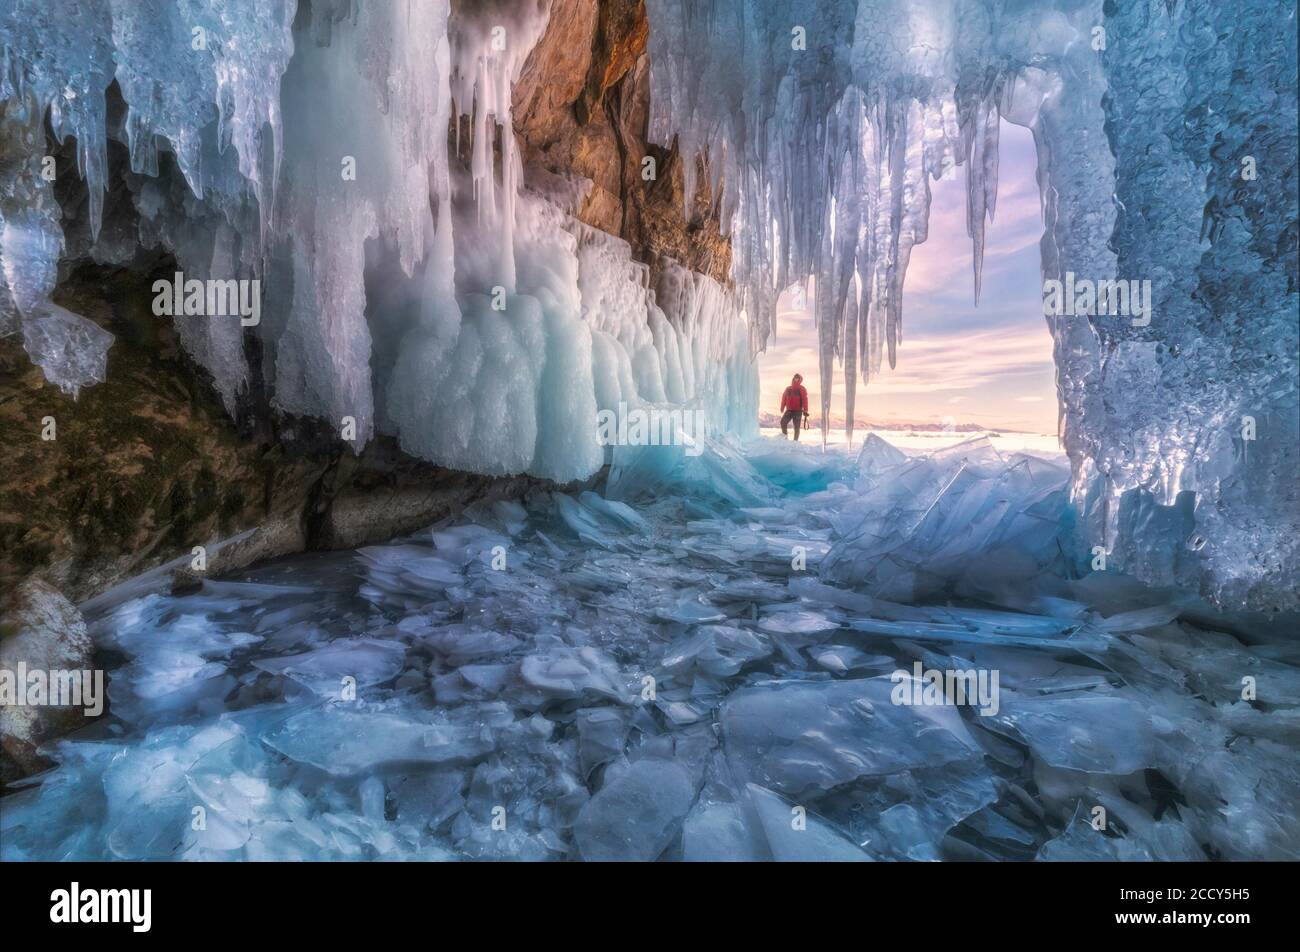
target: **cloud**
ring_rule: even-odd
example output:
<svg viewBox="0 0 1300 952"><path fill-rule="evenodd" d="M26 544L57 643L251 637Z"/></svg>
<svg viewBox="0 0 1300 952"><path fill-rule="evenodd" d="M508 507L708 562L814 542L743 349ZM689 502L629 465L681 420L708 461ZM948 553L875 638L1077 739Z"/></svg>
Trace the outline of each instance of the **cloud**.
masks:
<svg viewBox="0 0 1300 952"><path fill-rule="evenodd" d="M931 337L906 342L900 347L898 365L892 372L885 365L880 376L870 382L871 389L877 394L927 393L978 388L1005 381L1009 377L1040 373L1053 367L1051 338L1045 329L1013 333L980 331Z"/></svg>

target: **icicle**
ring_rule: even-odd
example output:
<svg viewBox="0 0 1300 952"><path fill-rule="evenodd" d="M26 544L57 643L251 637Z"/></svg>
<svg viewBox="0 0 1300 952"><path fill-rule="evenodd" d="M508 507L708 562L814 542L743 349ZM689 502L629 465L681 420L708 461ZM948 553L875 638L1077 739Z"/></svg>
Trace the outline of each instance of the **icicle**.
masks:
<svg viewBox="0 0 1300 952"><path fill-rule="evenodd" d="M995 212L998 170L998 139L1000 123L996 97L992 95L975 104L969 121L963 124L962 134L967 166L967 234L972 240L974 280L974 301L978 304L981 289L983 260L985 241L985 219L991 222Z"/></svg>
<svg viewBox="0 0 1300 952"><path fill-rule="evenodd" d="M699 8L669 0L647 0L651 86L650 136L662 145L679 144L689 196L694 191L693 157L704 147L721 162L708 170L729 188L728 207L734 201L732 279L747 290L747 300L760 301L762 289L785 287L814 274L818 281L817 327L821 360L851 362L865 383L877 377L884 359L896 367L903 328L903 290L912 248L926 240L931 179L968 161L968 226L973 243L976 298L981 289L985 222L993 217L996 202L998 106L1016 67L978 41L982 35L1019 36L1026 15L966 0L941 3L817 4L797 6L748 0L717 0ZM761 348L776 326L772 313L752 317L756 347ZM978 96L958 95L958 77L982 77Z"/></svg>
<svg viewBox="0 0 1300 952"><path fill-rule="evenodd" d="M844 323L844 342L842 346L843 360L843 372L845 388L845 427L848 446L852 448L855 419L857 376L858 324L858 300L855 286L855 293L849 297ZM855 273L853 284L857 285L857 277Z"/></svg>
<svg viewBox="0 0 1300 952"><path fill-rule="evenodd" d="M451 18L451 46L455 59L451 71L452 97L461 110L469 110L472 143L471 171L478 221L499 230L500 239L496 252L497 284L514 294L517 279L514 252L517 198L522 186L522 168L511 120L511 91L532 49L549 22L549 3L523 4L509 17L502 10L460 6ZM499 134L501 146L501 177L497 184L495 149Z"/></svg>

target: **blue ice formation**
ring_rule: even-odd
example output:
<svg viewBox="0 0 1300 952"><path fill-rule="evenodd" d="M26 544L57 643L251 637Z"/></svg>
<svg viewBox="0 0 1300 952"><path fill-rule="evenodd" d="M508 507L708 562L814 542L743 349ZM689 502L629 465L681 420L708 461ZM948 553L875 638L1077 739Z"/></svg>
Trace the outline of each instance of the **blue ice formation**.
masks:
<svg viewBox="0 0 1300 952"><path fill-rule="evenodd" d="M652 88L651 138L709 157L732 231L734 276L761 333L768 333L778 291L815 276L822 413L829 413L837 363L842 364L846 421L853 421L856 386L895 362L902 341L904 280L911 249L926 239L930 180L964 168L977 301L986 226L996 211L999 120L1031 128L1035 139L1044 228L1041 250L1044 281L1074 274L1092 281L1150 280L1155 298L1149 323L1114 314L1046 317L1055 342L1061 437L1074 467L1072 488L1090 536L1118 564L1155 583L1194 585L1224 603L1274 611L1300 608L1294 579L1300 568L1300 313L1296 10L1294 0L1247 2L1054 0L1009 4L970 0L803 0L788 2L647 0ZM1156 511L1177 506L1193 509L1190 522Z"/></svg>
<svg viewBox="0 0 1300 952"><path fill-rule="evenodd" d="M771 439L743 445L714 437L697 457L667 446L620 460L602 494L541 492L522 502L475 503L461 516L386 545L285 560L175 596L139 580L83 606L96 639L117 658L108 678L110 718L46 750L57 766L0 801L0 859L211 860L935 860L940 859L1171 860L1300 858L1299 657L1289 636L1253 631L1250 645L1222 630L1224 620L1188 594L1150 588L1116 571L1093 572L1068 506L1069 469L1060 461L999 452L983 438L933 454L908 456L873 435L856 456ZM925 671L997 671L996 690L980 700L924 696ZM1255 677L1262 705L1242 699L1242 673ZM898 703L899 687L922 703Z"/></svg>
<svg viewBox="0 0 1300 952"><path fill-rule="evenodd" d="M175 320L184 348L207 369L230 412L251 383L245 338L257 337L265 385L277 409L329 420L359 450L376 431L393 434L413 456L489 475L526 472L562 481L588 476L607 461L594 424L599 409L685 407L703 414L709 429L745 435L756 433L757 378L752 335L734 294L710 279L667 264L654 283L623 242L581 225L567 213L566 194L526 190L511 121L511 86L548 21L547 2L452 6L445 0L405 4L319 0L300 8L295 0L6 0L0 10L0 94L5 153L0 191L0 334L22 331L28 352L51 381L71 391L103 379L109 335L49 302L68 240L101 263L129 264L142 247L170 249L187 279L260 279L264 295L261 324L247 331L235 317ZM57 141L73 137L89 203L87 233L69 237L43 167L45 116ZM106 229L103 215L109 139L127 145L131 174L125 177L139 229ZM115 81L126 109L119 123L108 116L105 91ZM464 114L470 139L449 141L448 128ZM452 158L452 148L468 154L467 168Z"/></svg>

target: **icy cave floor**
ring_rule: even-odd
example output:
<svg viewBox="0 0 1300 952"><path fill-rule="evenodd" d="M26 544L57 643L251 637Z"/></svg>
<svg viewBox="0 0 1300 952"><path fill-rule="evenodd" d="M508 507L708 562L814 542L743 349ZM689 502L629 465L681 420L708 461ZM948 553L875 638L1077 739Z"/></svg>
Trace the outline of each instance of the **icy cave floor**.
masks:
<svg viewBox="0 0 1300 952"><path fill-rule="evenodd" d="M619 449L602 494L543 494L519 503L478 504L432 531L359 551L283 559L189 594L134 596L87 620L110 657L110 717L50 751L59 765L0 802L2 859L241 859L810 860L1300 858L1300 670L1294 646L1213 631L1190 596L1149 590L1114 572L1092 572L1072 537L1065 468L1053 461L999 453L984 439L913 458L872 437L858 456L765 439L741 447L713 441L696 457L665 448ZM893 671L997 671L996 704L895 704ZM1254 678L1256 700L1242 700L1244 677Z"/></svg>

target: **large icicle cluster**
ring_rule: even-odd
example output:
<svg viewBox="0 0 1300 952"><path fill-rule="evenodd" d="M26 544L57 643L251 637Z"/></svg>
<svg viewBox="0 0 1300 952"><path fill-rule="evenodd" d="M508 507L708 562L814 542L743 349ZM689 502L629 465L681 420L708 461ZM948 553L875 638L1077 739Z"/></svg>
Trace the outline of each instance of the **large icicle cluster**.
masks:
<svg viewBox="0 0 1300 952"><path fill-rule="evenodd" d="M181 343L206 368L232 415L250 389L260 389L282 411L325 419L358 450L378 431L396 435L406 450L438 463L485 473L527 472L565 481L592 473L607 457L598 440L597 411L670 404L702 410L711 426L751 434L758 391L748 328L736 297L711 281L658 265L667 299L661 303L625 243L584 229L553 199L525 188L511 117L511 86L549 21L547 0L476 3L259 0L100 0L19 2L0 16L0 119L6 134L0 169L0 334L22 330L30 353L50 379L71 389L102 379L110 334L49 302L64 244L59 207L41 170L46 115L56 139L74 136L91 211L86 255L101 263L129 265L142 247L171 251L186 279L261 281L261 321L249 330L234 316L175 317ZM130 172L123 177L139 222L134 231L102 228L110 140L127 146ZM114 80L126 108L122 122L110 122L106 102ZM259 344L261 381L250 359L252 338Z"/></svg>
<svg viewBox="0 0 1300 952"><path fill-rule="evenodd" d="M1041 243L1043 279L1151 280L1155 300L1149 326L1121 315L1048 316L1058 370L1062 436L1092 536L1123 566L1152 581L1200 584L1227 601L1270 608L1296 607L1297 520L1297 305L1296 49L1276 24L1295 22L1295 4L1274 0L1246 3L1064 0L1009 5L981 0L718 0L707 5L648 0L652 78L651 135L661 144L679 143L688 171L702 152L723 188L724 225L732 229L734 278L744 289L757 332L768 334L777 291L815 276L823 415L829 415L836 361L844 367L845 418L852 427L857 379L869 381L902 342L902 287L911 249L926 238L930 179L964 165L977 300L985 230L996 209L999 120L1033 129L1045 232ZM1190 489L1196 519L1168 511Z"/></svg>
<svg viewBox="0 0 1300 952"><path fill-rule="evenodd" d="M7 156L0 177L0 255L6 280L0 291L0 333L13 332L21 321L25 345L48 379L69 391L104 379L106 356L112 337L99 327L50 303L63 236L51 186L43 124L47 115L55 140L76 139L78 171L87 184L91 237L99 237L108 170L107 143L110 134L128 145L132 172L157 176L160 145L165 145L193 194L231 217L232 198L246 190L256 199L264 198L263 138L269 131L272 168L279 163L278 83L294 47L289 30L295 5L278 0L244 0L220 4L197 0L92 0L57 4L44 0L10 0L0 18L0 122L11 153L17 135L25 148ZM238 349L228 326L181 330L187 347L212 367ZM105 92L115 80L128 109L121 129L108 129ZM221 366L231 374L215 376L225 395L244 381L238 369ZM222 152L240 178L236 189L221 180ZM229 247L209 251L199 270L215 257Z"/></svg>
<svg viewBox="0 0 1300 952"><path fill-rule="evenodd" d="M691 171L697 154L708 153L710 169L723 186L724 225L733 228L733 272L765 337L779 290L815 275L823 413L829 415L834 363L844 364L847 424L852 427L856 382L879 374L885 355L893 368L902 338L902 291L911 250L926 239L931 180L965 165L968 189L967 229L973 244L975 298L979 298L985 225L995 215L999 118L1032 125L1047 91L1042 66L1057 63L1088 35L1089 4L1039 4L1010 11L976 0L916 3L905 0L807 0L798 4L732 0L704 5L648 0L652 73L651 137L666 145L676 137ZM688 174L687 202L695 185ZM1055 6L1081 8L1062 14Z"/></svg>

